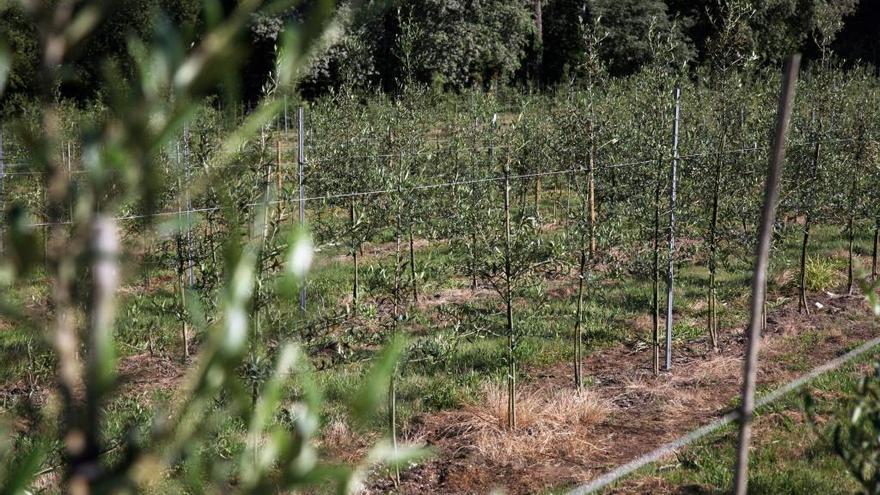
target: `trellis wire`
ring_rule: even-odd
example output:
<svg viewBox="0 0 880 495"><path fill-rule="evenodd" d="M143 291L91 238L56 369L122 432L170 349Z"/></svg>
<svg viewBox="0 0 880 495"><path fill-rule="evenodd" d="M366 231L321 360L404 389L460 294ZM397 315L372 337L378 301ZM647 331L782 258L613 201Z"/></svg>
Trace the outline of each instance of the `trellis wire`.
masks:
<svg viewBox="0 0 880 495"><path fill-rule="evenodd" d="M396 194L397 188L385 188L372 190L327 194L312 196L305 196L302 200L306 202L325 201L380 195ZM503 180L502 175L482 178L459 180L428 184L419 184L403 189L404 193L412 191L426 190L491 182L499 182ZM184 211L167 211L145 214L137 214L114 217L118 221L126 221L157 217L172 216L191 213L202 213L220 211L221 207L205 207L203 208L194 208ZM510 174L510 180L516 180L586 172L587 167L579 166L565 169L521 174ZM757 152L760 150L753 147L749 147L733 150L727 150L723 152L713 151L679 156L680 160L724 154ZM613 163L599 167L604 170L613 169L620 169L653 163L655 159L647 159L633 161ZM248 203L242 206L249 208L277 204L285 200L279 199L266 202L260 202ZM43 227L55 225L69 225L71 222L35 222L28 227ZM816 142L804 142L790 145L790 147L809 146ZM27 175L38 175L42 172L34 172ZM317 161L309 161L314 165ZM842 141L852 141L851 138ZM13 175L6 172L6 176Z"/></svg>

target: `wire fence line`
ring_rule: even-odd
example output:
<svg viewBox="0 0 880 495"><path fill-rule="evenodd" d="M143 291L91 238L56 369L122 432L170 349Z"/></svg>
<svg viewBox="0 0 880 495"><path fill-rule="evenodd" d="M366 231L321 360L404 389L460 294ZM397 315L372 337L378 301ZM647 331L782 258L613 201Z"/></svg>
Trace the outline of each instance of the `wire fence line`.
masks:
<svg viewBox="0 0 880 495"><path fill-rule="evenodd" d="M569 491L569 495L585 495L597 492L602 489L607 487L638 470L736 421L740 419L740 412L738 408L729 412L712 422L695 429L665 444L650 452L617 467L594 479ZM810 371L782 385L758 398L755 403L755 408L761 408L778 400L795 391L824 374L837 369L845 364L874 350L880 343L880 336L866 342L854 349L838 357L828 361L814 368Z"/></svg>
<svg viewBox="0 0 880 495"><path fill-rule="evenodd" d="M363 191L329 193L303 197L301 201L312 203L318 201L326 201L367 197L371 196L403 194L419 191L505 181L503 174L497 176L432 183L411 185L399 188L392 187ZM182 216L198 213L208 213L222 210L222 207L204 207L140 214L124 215L113 218L118 221L130 221L143 219ZM589 172L589 168L583 165L570 168L530 173L512 174L506 177L510 180L524 180L536 178ZM683 160L723 155L757 153L761 149L753 146L738 149L687 154L678 156ZM658 158L597 165L595 170L621 169L643 165L657 163ZM266 201L248 203L241 206L248 208L271 206L296 202L289 199L275 199ZM833 142L852 142L856 139L843 138L839 139L811 141L799 143L792 143L790 147L800 147ZM72 225L71 221L37 222L27 225L34 228L51 226ZM39 175L43 172L6 172L3 176L26 175ZM82 174L86 171L73 171L72 174Z"/></svg>
<svg viewBox="0 0 880 495"><path fill-rule="evenodd" d="M310 202L354 198L379 195L389 195L404 194L418 191L493 182L501 182L505 180L505 176L494 176L482 178L451 181L438 183L413 185L400 188L394 187L363 191L327 194L303 197L301 201ZM118 221L126 221L157 217L182 216L191 213L203 213L223 210L221 207L206 207L201 208L158 212L154 213L129 215L114 217ZM513 174L508 176L508 180L520 180L538 177L569 174L579 172L587 172L587 167L579 166L567 169L523 174ZM294 200L284 199L277 199L273 200L248 203L242 206L248 208L270 206L294 202ZM622 168L656 162L656 159L644 160L605 165L601 166L606 169L613 168ZM61 222L42 222L29 224L28 227L43 227L55 225L70 225L71 221Z"/></svg>

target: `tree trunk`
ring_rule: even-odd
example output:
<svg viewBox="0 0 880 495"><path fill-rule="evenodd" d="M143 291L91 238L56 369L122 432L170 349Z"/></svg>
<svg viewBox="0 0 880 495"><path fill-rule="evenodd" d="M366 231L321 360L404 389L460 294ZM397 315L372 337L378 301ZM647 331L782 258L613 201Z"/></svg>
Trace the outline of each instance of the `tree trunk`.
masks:
<svg viewBox="0 0 880 495"><path fill-rule="evenodd" d="M509 164L505 163L504 168L504 212L505 246L504 254L505 268L505 293L506 315L506 328L508 336L508 375L507 379L508 391L508 427L511 431L516 429L517 422L516 417L516 366L514 354L516 342L514 333L512 303L511 258L510 197Z"/></svg>
<svg viewBox="0 0 880 495"><path fill-rule="evenodd" d="M397 436L396 399L396 369L391 372L388 393L388 420L389 434L391 439L393 451L396 453L398 448ZM400 474L399 467L394 463L393 472L393 480L396 487L400 484Z"/></svg>
<svg viewBox="0 0 880 495"><path fill-rule="evenodd" d="M416 267L414 251L414 238L412 221L409 222L409 253L410 275L410 279L412 291L413 302L418 303L419 296L417 279L416 276Z"/></svg>
<svg viewBox="0 0 880 495"><path fill-rule="evenodd" d="M591 260L595 259L597 246L596 233L596 210L595 187L595 153L596 149L595 140L593 136L593 122L591 121L589 125L590 129L590 148L588 160L588 179L589 197L590 219L589 229L590 243L590 250L589 254Z"/></svg>
<svg viewBox="0 0 880 495"><path fill-rule="evenodd" d="M808 213L805 218L801 248L799 267L799 297L798 306L799 312L806 314L810 313L809 305L807 300L806 289L806 264L811 225L812 221Z"/></svg>
<svg viewBox="0 0 880 495"><path fill-rule="evenodd" d="M852 295L854 291L854 275L853 271L854 257L854 215L851 211L847 224L848 234L848 256L847 279L847 294Z"/></svg>
<svg viewBox="0 0 880 495"><path fill-rule="evenodd" d="M401 280L403 275L401 270L402 260L402 217L402 208L400 196L401 192L400 186L398 184L398 200L395 231L395 258L394 281L394 317L396 322L401 312L402 298L402 294Z"/></svg>
<svg viewBox="0 0 880 495"><path fill-rule="evenodd" d="M178 265L178 285L180 294L181 310L181 314L185 314L186 307L185 259L183 253L183 236L179 234L176 237ZM182 347L181 358L184 363L189 356L188 341L188 324L184 317L181 333L181 341Z"/></svg>
<svg viewBox="0 0 880 495"><path fill-rule="evenodd" d="M872 281L876 281L878 274L878 244L880 244L880 218L875 220L873 241L872 256L872 272L871 270Z"/></svg>
<svg viewBox="0 0 880 495"><path fill-rule="evenodd" d="M717 259L717 228L719 211L720 191L720 185L722 178L722 165L724 149L724 136L722 135L719 158L716 163L714 178L714 184L712 200L712 207L709 234L709 258L708 262L709 268L708 309L707 328L714 351L718 350L717 307L716 281Z"/></svg>
<svg viewBox="0 0 880 495"><path fill-rule="evenodd" d="M540 207L541 185L541 181L540 177L536 177L534 185L534 192L535 214L536 219L540 218Z"/></svg>
<svg viewBox="0 0 880 495"><path fill-rule="evenodd" d="M578 390L583 386L582 367L582 342L583 334L582 330L584 289L585 285L585 280L586 260L587 256L586 249L582 246L580 256L580 274L578 282L578 290L575 325L574 346L574 380L575 386Z"/></svg>
<svg viewBox="0 0 880 495"><path fill-rule="evenodd" d="M475 231L476 227L475 225L471 227L469 251L469 267L471 279L471 291L476 291L477 287L477 271L476 264L477 266L476 251L476 235Z"/></svg>
<svg viewBox="0 0 880 495"><path fill-rule="evenodd" d="M356 214L354 202L352 199L349 210L350 224L352 231L352 241L353 239L351 250L353 261L354 276L352 289L353 305L355 311L357 311L359 300L359 260L357 232L355 232L356 224Z"/></svg>
<svg viewBox="0 0 880 495"><path fill-rule="evenodd" d="M652 337L653 371L655 376L659 375L660 365L660 350L659 329L660 299L659 295L660 271L659 259L660 241L660 202L661 188L662 160L658 159L655 179L654 212L653 253L652 282Z"/></svg>

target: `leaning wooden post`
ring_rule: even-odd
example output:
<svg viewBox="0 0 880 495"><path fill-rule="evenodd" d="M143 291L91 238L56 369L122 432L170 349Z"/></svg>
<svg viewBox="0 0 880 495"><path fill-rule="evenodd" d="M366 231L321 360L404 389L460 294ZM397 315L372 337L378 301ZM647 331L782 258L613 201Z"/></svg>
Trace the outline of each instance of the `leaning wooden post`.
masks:
<svg viewBox="0 0 880 495"><path fill-rule="evenodd" d="M734 476L734 494L745 495L747 490L749 449L759 350L762 306L765 298L767 270L769 262L770 245L775 218L778 195L778 185L785 157L785 146L794 97L800 59L800 55L793 55L786 61L783 82L778 106L776 128L771 151L771 159L765 187L764 202L756 252L755 266L752 281L752 291L749 335L743 371L742 399L740 409L740 427L736 462Z"/></svg>
<svg viewBox="0 0 880 495"><path fill-rule="evenodd" d="M299 202L299 222L302 229L305 225L305 207L304 184L304 169L305 165L304 144L304 112L303 107L299 106L297 114L298 128L298 180ZM306 304L306 284L302 283L300 290L299 298L300 306L300 310L304 311Z"/></svg>
<svg viewBox="0 0 880 495"><path fill-rule="evenodd" d="M671 370L672 364L673 308L675 234L675 215L677 180L677 169L679 157L678 150L681 88L677 83L674 90L674 101L675 99L673 130L673 153L670 174L670 210L668 240L667 292L666 339L665 367L666 371Z"/></svg>

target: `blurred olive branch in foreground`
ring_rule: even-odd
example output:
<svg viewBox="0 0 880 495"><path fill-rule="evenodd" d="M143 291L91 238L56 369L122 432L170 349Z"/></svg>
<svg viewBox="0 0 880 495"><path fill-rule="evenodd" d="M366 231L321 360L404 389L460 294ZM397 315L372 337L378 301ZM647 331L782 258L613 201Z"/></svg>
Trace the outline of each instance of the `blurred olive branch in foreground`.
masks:
<svg viewBox="0 0 880 495"><path fill-rule="evenodd" d="M26 493L55 450L60 450L61 491L75 494L140 492L171 475L189 492L268 493L336 482L340 493L353 491L369 467L383 463L396 465L423 454L421 450L379 443L358 466L343 466L319 461L313 442L320 428L321 396L304 355L291 343L278 348L275 369L254 401L236 373L248 350L250 309L258 276L256 266L262 244L242 234L243 225L227 233L225 284L219 294L220 317L206 320L198 298L187 298L191 320L206 336L184 391L156 413L148 432L133 433L109 447L102 435L102 410L117 390L114 320L123 257L115 216L123 206L139 202L147 213L153 212L165 178L155 162L211 93L222 87L227 100L235 101L235 80L245 59L243 36L252 15L293 7L294 2L242 0L225 16L219 1L205 1L206 35L188 47L177 29L162 21L152 40L130 39L128 48L137 64L133 80L126 80L106 61L107 106L80 136L85 177L75 188L54 150L59 149L61 123L56 88L79 49L116 2L61 0L55 3L27 0L22 3L39 34L42 58L37 129L17 126L18 135L31 151L30 167L42 174L50 226L45 239L31 226L29 211L17 205L6 214L8 239L0 266L0 291L7 291L33 274L45 244L49 311L38 312L3 300L0 315L35 332L45 332L57 362L55 396L33 416L39 418L28 433L39 438L23 449L15 444L8 419L0 426L0 495ZM281 39L276 70L278 87L289 89L311 48L331 21L334 8L332 0L317 0L301 24L287 27ZM280 92L273 93L224 138L211 162L221 164L235 159L236 153L278 114ZM352 404L353 418L363 423L378 404L403 346L396 340L381 355ZM237 416L246 427L246 448L234 459L201 459L199 445L207 442L220 419ZM279 298L295 295L311 259L311 240L306 230L292 230L287 239L287 266L276 285ZM0 39L0 98L9 72L11 55ZM266 218L258 215L249 228L261 232ZM285 412L288 422L276 419Z"/></svg>

